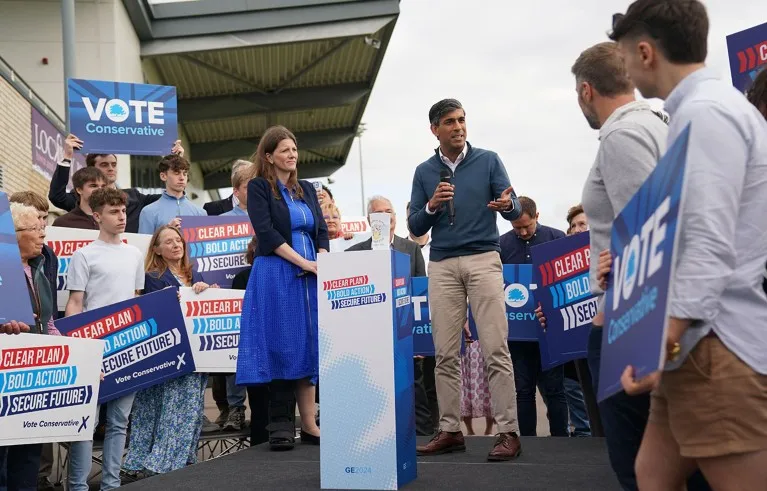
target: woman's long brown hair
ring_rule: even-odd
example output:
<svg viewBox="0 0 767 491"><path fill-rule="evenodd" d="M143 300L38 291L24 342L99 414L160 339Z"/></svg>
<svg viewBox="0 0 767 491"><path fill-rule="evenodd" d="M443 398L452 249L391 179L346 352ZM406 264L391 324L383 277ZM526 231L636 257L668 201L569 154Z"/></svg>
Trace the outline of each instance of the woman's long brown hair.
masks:
<svg viewBox="0 0 767 491"><path fill-rule="evenodd" d="M296 138L291 131L284 127L279 125L268 128L261 137L256 152L252 155L250 160L255 164L255 177L262 177L268 181L272 189L273 194L276 199L281 199L281 196L277 182L278 181L274 164L268 161L266 154L273 154L280 142L286 139L290 139L297 146ZM290 174L286 187L292 194L295 198L303 198L303 191L301 187L298 183L297 170L293 170Z"/></svg>
<svg viewBox="0 0 767 491"><path fill-rule="evenodd" d="M155 273L158 277L163 275L168 269L168 265L164 258L154 252L154 248L158 246L161 233L166 230L173 230L181 239L184 253L181 262L181 269L180 273L187 284L191 285L192 279L192 267L188 257L188 253L187 244L181 232L176 228L169 225L164 225L155 231L151 239L150 244L145 261L145 272L150 273Z"/></svg>

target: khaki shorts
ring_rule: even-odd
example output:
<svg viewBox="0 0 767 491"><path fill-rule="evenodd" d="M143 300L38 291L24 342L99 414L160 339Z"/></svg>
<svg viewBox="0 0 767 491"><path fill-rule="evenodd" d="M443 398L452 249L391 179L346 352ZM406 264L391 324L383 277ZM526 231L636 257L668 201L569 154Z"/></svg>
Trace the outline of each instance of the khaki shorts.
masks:
<svg viewBox="0 0 767 491"><path fill-rule="evenodd" d="M715 336L708 336L701 340L678 369L663 373L659 387L652 394L649 420L654 423L669 428L680 449L681 456L687 458L704 458L751 452L767 449L767 375L758 374L736 356Z"/></svg>

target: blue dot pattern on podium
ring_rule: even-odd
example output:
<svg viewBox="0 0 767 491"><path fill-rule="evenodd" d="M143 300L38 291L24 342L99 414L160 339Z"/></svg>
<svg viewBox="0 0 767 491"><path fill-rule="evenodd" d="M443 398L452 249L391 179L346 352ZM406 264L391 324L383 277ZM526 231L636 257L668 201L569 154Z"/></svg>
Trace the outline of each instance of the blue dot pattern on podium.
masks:
<svg viewBox="0 0 767 491"><path fill-rule="evenodd" d="M395 489L397 484L396 473L384 482L380 481L384 466L394 469L397 462L386 462L396 457L396 435L394 431L395 404L393 387L388 391L382 386L370 367L359 355L335 346L320 331L320 350L321 356L320 377L323 381L321 391L323 445L321 463L323 469L341 470L354 467L360 468L360 475L354 472L354 482L362 486L367 479L379 489ZM354 404L347 404L353 394L364 394L365 397L356 398ZM376 463L381 466L380 472L376 472ZM331 430L335 438L329 437Z"/></svg>

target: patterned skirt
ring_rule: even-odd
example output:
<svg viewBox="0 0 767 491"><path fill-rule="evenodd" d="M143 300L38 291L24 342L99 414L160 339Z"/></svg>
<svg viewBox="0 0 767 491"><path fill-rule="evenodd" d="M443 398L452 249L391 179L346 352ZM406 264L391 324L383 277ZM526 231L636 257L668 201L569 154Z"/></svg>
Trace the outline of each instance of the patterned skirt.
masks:
<svg viewBox="0 0 767 491"><path fill-rule="evenodd" d="M192 373L183 376L138 392L134 401L131 417L131 429L128 454L124 466L127 470L138 471L146 470L156 473L165 473L182 468L197 461L197 446L202 425L204 405L204 393L207 383L207 374Z"/></svg>
<svg viewBox="0 0 767 491"><path fill-rule="evenodd" d="M492 417L492 411L489 385L485 369L484 358L478 341L467 343L465 351L461 356L462 389L461 408L461 416L464 418Z"/></svg>

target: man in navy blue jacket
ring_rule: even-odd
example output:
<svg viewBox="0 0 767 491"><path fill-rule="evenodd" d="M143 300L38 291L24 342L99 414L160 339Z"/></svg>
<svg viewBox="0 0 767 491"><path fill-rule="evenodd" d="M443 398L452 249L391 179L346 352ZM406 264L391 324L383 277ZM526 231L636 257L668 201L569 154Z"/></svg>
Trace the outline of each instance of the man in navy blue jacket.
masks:
<svg viewBox="0 0 767 491"><path fill-rule="evenodd" d="M467 296L476 320L488 375L493 411L499 434L487 460L496 461L512 460L520 454L513 369L507 345L508 329L504 303L502 269L496 212L509 221L519 217L519 205L502 162L494 152L472 147L466 140L465 111L456 99L445 99L435 104L428 113L432 132L439 142L439 147L429 159L418 166L414 174L408 222L409 230L416 236L426 235L430 229L432 237L429 268L429 287L436 360L435 376L440 417L440 430L427 445L417 447L418 455L433 455L466 450L460 424L461 375L460 364L460 343L467 312ZM450 176L450 183L440 181L441 175Z"/></svg>
<svg viewBox="0 0 767 491"><path fill-rule="evenodd" d="M546 371L542 370L538 343L529 341L509 341L509 348L513 359L519 423L522 436L536 436L537 419L536 402L536 386L538 386L547 405L551 436L568 436L568 411L564 388L564 373L563 364ZM519 198L521 214L519 218L512 222L513 230L500 237L501 257L504 264L531 264L530 250L533 246L565 237L565 232L538 223L538 215L536 203L530 198L523 196Z"/></svg>

